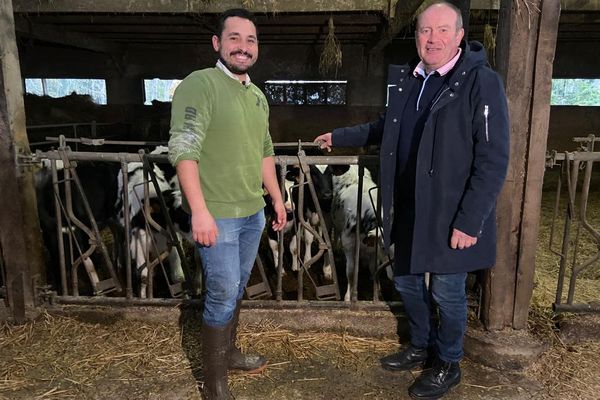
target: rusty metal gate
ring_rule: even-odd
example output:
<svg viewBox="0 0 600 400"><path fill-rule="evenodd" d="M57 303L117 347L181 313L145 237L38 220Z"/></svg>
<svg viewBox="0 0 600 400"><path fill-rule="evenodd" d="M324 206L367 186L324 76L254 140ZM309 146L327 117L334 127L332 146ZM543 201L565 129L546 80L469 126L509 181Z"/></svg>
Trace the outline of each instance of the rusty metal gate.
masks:
<svg viewBox="0 0 600 400"><path fill-rule="evenodd" d="M552 153L547 160L547 167L559 166L559 175L557 181L553 217L550 233L549 248L552 253L559 257L559 269L556 295L553 309L557 312L600 312L600 293L596 290L592 291L595 295L577 298L578 283L581 288L584 274L600 276L600 221L590 219L590 207L600 207L600 187L593 187L593 182L600 183L596 178L594 182L593 167L600 162L600 152L594 151L594 145L599 143L600 139L590 135L589 137L573 139L581 144L581 150L576 152ZM558 236L559 223L562 218L563 225L562 238Z"/></svg>
<svg viewBox="0 0 600 400"><path fill-rule="evenodd" d="M150 279L154 266L161 265L172 298L153 298L151 286L145 298L134 295L130 247L128 206L124 208L124 257L123 265L109 257L77 175L76 163L95 161L120 163L123 186L123 204L128 204L127 175L129 163L142 163L144 167L144 195L142 200L147 208L150 189L154 185L162 207L166 207L159 190L153 172L153 163L167 163L167 155L156 155L143 152L129 153L73 152L65 143L82 139L63 139L60 149L46 152L38 151L33 157L33 161L50 160L58 225L61 283L60 291L53 290L39 291L47 302L73 304L171 305L183 302L195 302L192 297L195 293L192 287L181 282L170 282L162 262L166 256L162 253L149 264ZM301 143L279 145L300 146L296 156L276 156L276 162L281 168L280 184L283 192L284 188L285 169L289 165L299 165L302 172L298 186L306 186L306 192L317 205L322 226L317 230L306 221L302 211L303 194L299 195L298 218L293 222L298 242L305 231L315 235L318 252L306 261L298 252L298 261L301 267L298 272L298 298L294 301L287 301L282 299L283 252L283 233L278 236L279 255L276 287L272 291L262 260L258 257L254 267L258 279L246 288L247 299L258 306L277 304L278 307L294 307L315 303L303 299L304 277L313 286L317 302L328 299L327 304L336 307L356 306L358 302L357 293L360 240L362 196L357 196L357 255L355 259L353 279L351 283L351 303L340 302L340 291L336 276L332 244L329 235L330 229L326 226L311 179L308 166L314 164L344 165L357 163L361 172L358 191L362 190L362 172L366 164L374 164L378 160L373 156L305 156ZM173 228L173 224L168 217L165 226L159 226L149 217L149 212L144 212L151 243L155 244L154 234L168 235L169 250L173 245L185 263L185 256ZM63 204L58 193L61 184L68 193L75 192L82 196L91 226L87 226L74 217L69 199ZM389 258L376 269L373 280L373 298L367 299L370 307L386 309L394 304L380 302L379 278L383 269L392 263ZM333 281L323 284L314 280L312 267L319 259L333 267ZM94 290L92 296L80 296L77 290L77 269L83 266ZM107 267L103 276L89 260L90 254L100 251ZM72 233L76 228L83 230L88 238L88 246L75 242ZM63 234L72 246L71 263L66 262L64 251ZM64 179L59 180L57 176L57 164L59 160L65 166ZM130 144L127 142L114 142L103 140L87 145L118 144ZM187 284L191 281L191 274L184 268ZM314 144L303 144L308 148ZM120 274L117 270L126 271Z"/></svg>

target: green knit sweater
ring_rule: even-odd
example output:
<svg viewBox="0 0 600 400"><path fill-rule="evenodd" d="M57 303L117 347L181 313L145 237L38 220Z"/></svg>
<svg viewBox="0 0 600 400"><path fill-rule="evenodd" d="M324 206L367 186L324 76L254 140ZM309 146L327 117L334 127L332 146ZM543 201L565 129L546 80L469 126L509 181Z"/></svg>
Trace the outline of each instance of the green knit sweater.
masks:
<svg viewBox="0 0 600 400"><path fill-rule="evenodd" d="M175 167L181 160L193 160L198 162L201 186L208 210L214 218L236 218L252 215L264 207L262 183L262 159L274 154L268 127L269 110L265 95L253 84L243 85L215 67L194 72L185 78L176 89L172 102L170 138L169 143L169 159ZM184 199L184 208L189 212L189 203Z"/></svg>

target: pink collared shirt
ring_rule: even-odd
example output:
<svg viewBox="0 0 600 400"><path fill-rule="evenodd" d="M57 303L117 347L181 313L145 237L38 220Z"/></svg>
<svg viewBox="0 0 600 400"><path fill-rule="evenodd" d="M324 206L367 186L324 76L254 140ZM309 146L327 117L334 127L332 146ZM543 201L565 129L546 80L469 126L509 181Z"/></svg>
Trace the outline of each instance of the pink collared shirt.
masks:
<svg viewBox="0 0 600 400"><path fill-rule="evenodd" d="M443 76L449 72L456 64L461 55L462 49L459 47L456 55L447 63L435 71L431 71L430 74L433 72L438 72L439 76ZM427 73L426 73L424 64L421 60L414 70L412 74L416 77L420 75L423 77L427 77Z"/></svg>

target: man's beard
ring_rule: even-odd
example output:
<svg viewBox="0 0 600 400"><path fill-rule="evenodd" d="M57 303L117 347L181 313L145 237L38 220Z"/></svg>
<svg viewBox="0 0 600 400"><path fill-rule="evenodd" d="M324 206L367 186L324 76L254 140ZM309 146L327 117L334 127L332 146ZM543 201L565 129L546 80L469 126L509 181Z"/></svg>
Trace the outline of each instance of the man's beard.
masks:
<svg viewBox="0 0 600 400"><path fill-rule="evenodd" d="M220 61L226 66L228 70L234 74L238 75L242 75L246 73L250 69L251 69L252 65L249 66L244 68L239 68L226 61L222 56L219 56Z"/></svg>

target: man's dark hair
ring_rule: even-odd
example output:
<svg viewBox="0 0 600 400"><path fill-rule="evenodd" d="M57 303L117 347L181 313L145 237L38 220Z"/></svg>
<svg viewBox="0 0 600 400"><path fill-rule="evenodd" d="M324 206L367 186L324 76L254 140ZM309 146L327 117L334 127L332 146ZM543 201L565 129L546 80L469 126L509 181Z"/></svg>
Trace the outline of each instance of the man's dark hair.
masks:
<svg viewBox="0 0 600 400"><path fill-rule="evenodd" d="M223 32L225 24L226 19L233 17L237 17L241 18L246 19L253 23L256 28L256 20L254 14L247 10L242 8L237 8L235 9L230 9L223 12L219 17L217 30L215 34L220 38Z"/></svg>

